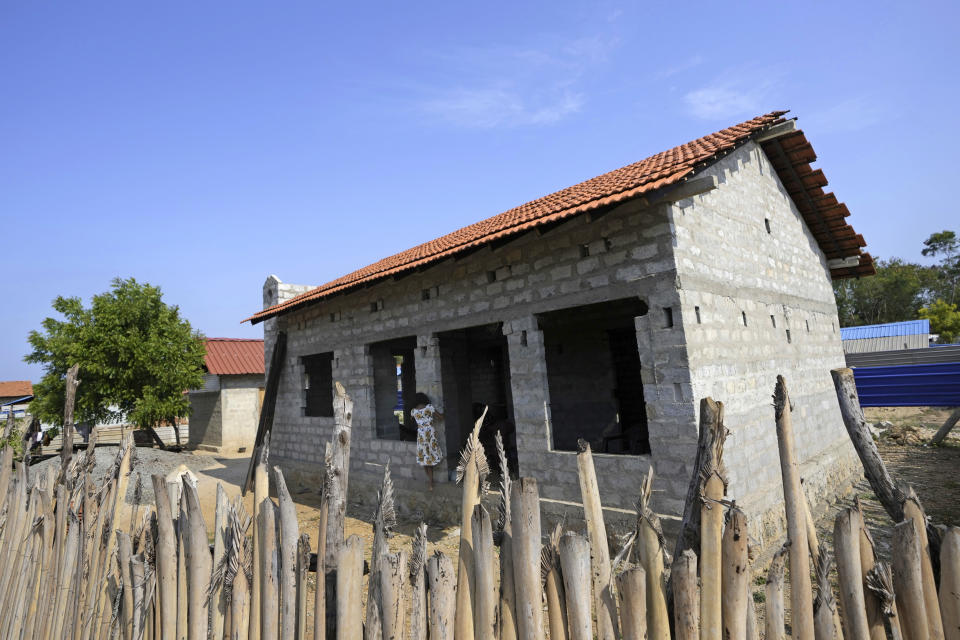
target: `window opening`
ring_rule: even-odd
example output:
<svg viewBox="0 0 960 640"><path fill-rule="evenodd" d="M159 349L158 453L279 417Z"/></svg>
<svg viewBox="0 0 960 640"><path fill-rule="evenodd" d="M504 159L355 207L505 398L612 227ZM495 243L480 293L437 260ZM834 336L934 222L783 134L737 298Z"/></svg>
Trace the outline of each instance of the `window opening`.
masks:
<svg viewBox="0 0 960 640"><path fill-rule="evenodd" d="M545 345L551 424L552 449L564 451L576 451L579 438L589 441L594 452L635 455L650 452L639 352L634 318L647 314L647 306L636 297L544 313L538 317Z"/></svg>
<svg viewBox="0 0 960 640"><path fill-rule="evenodd" d="M394 340L371 344L370 351L373 362L375 408L377 437L383 439L416 440L416 423L409 414L416 389L415 351L416 347L416 338L412 336Z"/></svg>
<svg viewBox="0 0 960 640"><path fill-rule="evenodd" d="M333 352L327 352L302 357L301 362L303 367L304 381L304 415L315 417L333 417L333 387L332 372Z"/></svg>

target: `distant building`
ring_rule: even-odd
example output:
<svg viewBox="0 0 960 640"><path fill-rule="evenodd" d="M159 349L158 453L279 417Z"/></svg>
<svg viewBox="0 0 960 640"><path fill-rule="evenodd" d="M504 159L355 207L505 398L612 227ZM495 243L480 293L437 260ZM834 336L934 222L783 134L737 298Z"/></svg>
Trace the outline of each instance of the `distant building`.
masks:
<svg viewBox="0 0 960 640"><path fill-rule="evenodd" d="M233 453L252 448L257 428L264 390L264 353L263 340L248 339L209 338L207 342L204 383L202 388L189 391L191 407L189 446L221 453Z"/></svg>
<svg viewBox="0 0 960 640"><path fill-rule="evenodd" d="M27 412L29 403L33 398L32 382L28 381L0 381L0 420L4 421L7 419L8 413L12 410L16 418L23 418L28 416Z"/></svg>
<svg viewBox="0 0 960 640"><path fill-rule="evenodd" d="M848 354L926 348L930 345L930 327L928 319L841 328L841 336L844 352Z"/></svg>

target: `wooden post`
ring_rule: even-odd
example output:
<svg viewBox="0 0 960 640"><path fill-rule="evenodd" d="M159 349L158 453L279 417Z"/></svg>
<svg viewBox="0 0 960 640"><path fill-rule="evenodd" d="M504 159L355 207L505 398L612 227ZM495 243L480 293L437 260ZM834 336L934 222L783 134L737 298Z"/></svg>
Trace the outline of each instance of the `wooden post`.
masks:
<svg viewBox="0 0 960 640"><path fill-rule="evenodd" d="M859 525L860 579L863 586L866 615L870 634L870 640L886 640L887 636L884 627L884 616L882 610L882 603L880 599L868 586L868 574L876 565L873 541L862 515L862 511L857 500L856 517Z"/></svg>
<svg viewBox="0 0 960 640"><path fill-rule="evenodd" d="M888 623L892 640L904 640L901 632L893 587L893 582L889 565L879 560L867 575L867 588L876 595L881 604L881 611Z"/></svg>
<svg viewBox="0 0 960 640"><path fill-rule="evenodd" d="M268 496L262 502L259 509L258 524L259 531L258 535L260 547L259 567L260 577L259 581L260 589L259 597L261 610L259 618L260 624L259 637L250 633L251 637L258 637L262 640L278 640L279 634L279 590L278 586L279 576L279 563L276 534L276 508Z"/></svg>
<svg viewBox="0 0 960 640"><path fill-rule="evenodd" d="M513 545L511 505L512 481L509 472L509 466L503 441L502 435L499 431L494 435L501 472L500 483L500 502L497 527L501 534L500 551L500 580L498 625L499 629L498 640L517 640L514 569L513 564Z"/></svg>
<svg viewBox="0 0 960 640"><path fill-rule="evenodd" d="M405 592L408 570L408 558L406 552L400 551L383 557L379 569L380 590L379 588L382 635L383 640L403 640L406 636L406 603Z"/></svg>
<svg viewBox="0 0 960 640"><path fill-rule="evenodd" d="M929 443L932 445L940 445L946 437L957 423L960 422L960 408L956 408L936 433Z"/></svg>
<svg viewBox="0 0 960 640"><path fill-rule="evenodd" d="M171 507L166 481L163 475L155 474L151 478L154 489L158 532L155 550L156 559L157 599L158 603L160 626L159 630L162 640L175 640L176 636L178 606L177 605L177 536L171 516Z"/></svg>
<svg viewBox="0 0 960 640"><path fill-rule="evenodd" d="M881 458L860 406L852 370L847 368L831 370L844 424L863 466L865 475L878 499L895 523L903 520L903 504L905 496L894 483Z"/></svg>
<svg viewBox="0 0 960 640"><path fill-rule="evenodd" d="M307 580L310 562L310 539L308 534L304 533L298 538L296 576L296 596L297 600L296 613L296 628L295 639L306 639L307 619L307 595L308 589Z"/></svg>
<svg viewBox="0 0 960 640"><path fill-rule="evenodd" d="M427 561L426 570L429 583L430 603L430 610L429 614L430 626L429 636L430 640L454 640L453 631L456 601L455 594L455 581L453 565L451 560L440 552L436 552Z"/></svg>
<svg viewBox="0 0 960 640"><path fill-rule="evenodd" d="M814 631L816 640L833 640L837 634L842 635L842 631L835 626L836 612L836 605L829 580L831 558L827 549L823 547L819 551L815 569L817 580L817 595L813 605L814 613Z"/></svg>
<svg viewBox="0 0 960 640"><path fill-rule="evenodd" d="M581 439L578 443L577 463L580 486L588 537L591 549L591 565L594 591L595 609L597 620L597 632L599 640L615 640L619 635L616 604L613 592L612 571L607 538L595 468L589 443Z"/></svg>
<svg viewBox="0 0 960 640"><path fill-rule="evenodd" d="M699 600L697 570L697 558L693 550L688 548L679 557L674 560L671 571L674 613L675 640L699 640L700 636L699 615Z"/></svg>
<svg viewBox="0 0 960 640"><path fill-rule="evenodd" d="M514 484L512 497L513 553L515 576L516 601L518 636L519 640L543 640L544 634L540 572L541 536L538 484L534 478L522 478Z"/></svg>
<svg viewBox="0 0 960 640"><path fill-rule="evenodd" d="M328 504L328 499L326 489L326 481L321 491L321 499L320 514L318 526L318 538L316 560L316 584L314 608L314 615L313 638L317 640L326 640L326 595L325 590L326 582L325 578L326 574L325 556Z"/></svg>
<svg viewBox="0 0 960 640"><path fill-rule="evenodd" d="M907 494L903 507L905 518L912 519L916 525L917 537L920 547L920 564L923 583L923 596L929 631L931 640L943 640L944 632L933 570L931 553L927 533L927 519L919 500L911 487Z"/></svg>
<svg viewBox="0 0 960 640"><path fill-rule="evenodd" d="M495 582L496 561L493 548L492 526L489 515L481 504L475 504L471 525L473 554L474 558L474 628L473 637L480 639L496 637L496 613L498 600Z"/></svg>
<svg viewBox="0 0 960 640"><path fill-rule="evenodd" d="M121 532L118 536L118 561L123 584L123 598L121 604L121 637L125 640L134 640L134 587L132 570L131 566L132 550L131 540L127 534Z"/></svg>
<svg viewBox="0 0 960 640"><path fill-rule="evenodd" d="M230 604L231 610L231 629L230 640L249 640L250 600L249 586L245 571L239 571L234 578L232 589L232 596ZM258 570L254 568L254 574Z"/></svg>
<svg viewBox="0 0 960 640"><path fill-rule="evenodd" d="M362 608L363 542L359 536L351 535L342 546L337 564L337 601L336 605L337 617L337 640L362 640L363 634Z"/></svg>
<svg viewBox="0 0 960 640"><path fill-rule="evenodd" d="M712 457L713 464L707 470L706 479L703 484L703 492L700 498L701 505L700 528L700 568L701 580L700 617L701 639L706 640L722 640L722 570L721 553L724 515L721 504L725 494L726 482L720 460Z"/></svg>
<svg viewBox="0 0 960 640"><path fill-rule="evenodd" d="M270 360L263 400L260 407L259 421L250 461L245 479L241 489L244 496L253 486L255 469L262 456L261 449L264 445L269 446L269 435L272 428L278 391L286 350L287 335L285 331L278 331ZM254 517L255 523L259 515L255 513ZM255 505L260 503L255 501Z"/></svg>
<svg viewBox="0 0 960 640"><path fill-rule="evenodd" d="M954 526L948 528L942 537L940 555L941 578L940 585L940 607L946 640L960 640L960 528Z"/></svg>
<svg viewBox="0 0 960 640"><path fill-rule="evenodd" d="M412 590L410 640L427 640L428 634L428 615L425 570L427 558L426 537L427 525L421 522L416 529L413 540L409 571Z"/></svg>
<svg viewBox="0 0 960 640"><path fill-rule="evenodd" d="M187 563L188 593L189 600L188 617L189 640L206 640L208 633L208 620L209 612L207 595L210 587L212 558L210 553L206 529L196 487L191 482L183 482L185 512L180 513L181 522L187 517L185 558Z"/></svg>
<svg viewBox="0 0 960 640"><path fill-rule="evenodd" d="M704 493L704 483L711 470L721 468L722 451L727 432L723 424L723 404L708 397L700 400L698 447L694 467L695 471L691 478L684 505L681 527L674 550L673 558L680 557L686 548L692 548L699 556L701 539L700 531L702 511L701 506Z"/></svg>
<svg viewBox="0 0 960 640"><path fill-rule="evenodd" d="M930 636L927 616L925 611L919 534L914 520L908 518L893 527L892 546L893 583L897 606L900 616L900 628L906 640L927 640Z"/></svg>
<svg viewBox="0 0 960 640"><path fill-rule="evenodd" d="M663 547L661 542L663 538L659 519L649 506L652 495L652 486L654 473L652 466L642 484L637 506L638 517L637 532L638 552L646 574L646 603L649 640L670 640L670 618L668 613L665 589Z"/></svg>
<svg viewBox="0 0 960 640"><path fill-rule="evenodd" d="M645 571L642 566L635 566L625 570L617 576L617 586L621 599L621 620L623 629L623 640L647 640L647 596L646 592L648 582Z"/></svg>
<svg viewBox="0 0 960 640"><path fill-rule="evenodd" d="M542 547L541 562L544 584L544 589L547 605L550 640L565 640L569 637L568 628L568 617L566 609L566 599L559 558L558 546L562 533L561 525L557 524L554 532L550 535L548 543Z"/></svg>
<svg viewBox="0 0 960 640"><path fill-rule="evenodd" d="M861 566L860 535L861 522L858 516L859 512L852 508L843 509L836 517L834 528L834 544L837 567L840 602L844 613L843 620L844 637L869 639L870 633L866 613Z"/></svg>
<svg viewBox="0 0 960 640"><path fill-rule="evenodd" d="M374 515L373 530L374 534L371 552L370 571L371 579L368 580L368 589L366 613L365 638L372 640L379 640L382 636L382 622L383 612L381 608L380 581L380 567L389 553L387 541L396 522L396 518L393 494L393 488L389 462L384 468L382 483L377 496L377 507Z"/></svg>
<svg viewBox="0 0 960 640"><path fill-rule="evenodd" d="M61 454L61 477L65 477L73 452L74 410L76 391L79 384L77 378L79 371L79 364L74 364L67 371L65 382L65 392L64 415Z"/></svg>
<svg viewBox="0 0 960 640"><path fill-rule="evenodd" d="M327 621L326 628L328 639L337 635L337 596L336 589L339 582L336 576L337 564L340 550L344 542L344 525L347 501L350 449L352 433L352 420L353 402L341 384L336 382L333 405L334 413L334 433L325 460L326 471L325 480L328 496L327 530L325 541L325 568L327 572L325 589Z"/></svg>
<svg viewBox="0 0 960 640"><path fill-rule="evenodd" d="M228 541L228 521L229 503L221 482L217 483L214 535L213 568L217 569L221 567L226 552ZM211 639L220 640L224 635L224 624L228 615L227 606L227 595L223 581L219 580L213 585L210 600L210 627Z"/></svg>
<svg viewBox="0 0 960 640"><path fill-rule="evenodd" d="M733 640L746 640L747 596L749 585L749 573L747 565L747 526L746 517L740 509L733 507L727 513L722 542L722 608L723 638Z"/></svg>
<svg viewBox="0 0 960 640"><path fill-rule="evenodd" d="M480 502L482 487L489 472L486 456L479 439L479 430L486 416L487 407L476 423L461 454L457 470L457 478L462 487L460 544L459 543L456 601L455 636L457 640L474 640L474 623L473 619L475 602L473 535L471 527L474 509Z"/></svg>
<svg viewBox="0 0 960 640"><path fill-rule="evenodd" d="M283 474L279 467L273 467L275 486L278 498L279 562L280 606L280 639L285 640L293 640L296 635L296 608L296 567L299 532L295 507L286 485Z"/></svg>
<svg viewBox="0 0 960 640"><path fill-rule="evenodd" d="M249 619L249 637L258 638L261 631L261 622L262 604L261 599L262 587L260 582L262 577L261 562L262 545L260 540L261 530L260 508L264 501L269 499L269 475L268 471L270 438L269 432L267 432L260 448L253 453L257 460L254 469L254 490L252 546L252 563L253 567L252 578L252 588Z"/></svg>
<svg viewBox="0 0 960 640"><path fill-rule="evenodd" d="M793 636L796 640L814 640L812 595L812 586L810 578L805 517L801 501L805 499L801 489L793 434L790 402L784 378L778 375L774 396L776 428L781 467L788 535L791 544L789 548L791 593L791 605Z"/></svg>
<svg viewBox="0 0 960 640"><path fill-rule="evenodd" d="M587 538L573 532L567 532L561 537L558 548L565 591L569 635L571 640L593 640L590 583L591 585L590 548Z"/></svg>
<svg viewBox="0 0 960 640"><path fill-rule="evenodd" d="M769 568L765 585L765 640L785 640L784 585L784 574L786 555L789 547L784 546L774 555Z"/></svg>

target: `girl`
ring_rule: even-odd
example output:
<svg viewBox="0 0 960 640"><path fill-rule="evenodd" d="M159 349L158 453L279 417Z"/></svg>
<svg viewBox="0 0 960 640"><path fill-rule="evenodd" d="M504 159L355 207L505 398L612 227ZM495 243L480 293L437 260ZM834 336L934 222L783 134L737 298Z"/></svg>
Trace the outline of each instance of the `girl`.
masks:
<svg viewBox="0 0 960 640"><path fill-rule="evenodd" d="M430 399L426 394L417 392L413 401L415 405L410 414L417 423L417 463L423 466L428 479L429 490L433 491L434 479L434 468L444 457L437 439L434 425L436 420L443 420L443 415L430 403Z"/></svg>

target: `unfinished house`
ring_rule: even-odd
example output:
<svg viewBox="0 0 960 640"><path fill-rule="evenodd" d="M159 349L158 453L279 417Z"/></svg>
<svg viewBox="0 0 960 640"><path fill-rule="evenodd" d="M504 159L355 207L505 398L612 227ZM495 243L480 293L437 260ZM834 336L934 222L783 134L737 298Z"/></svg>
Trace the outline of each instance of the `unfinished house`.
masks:
<svg viewBox="0 0 960 640"><path fill-rule="evenodd" d="M257 429L264 392L264 360L263 341L258 339L209 338L206 342L203 388L188 391L191 408L188 443L190 447L226 454L252 450Z"/></svg>
<svg viewBox="0 0 960 640"><path fill-rule="evenodd" d="M829 370L845 365L831 279L872 274L874 267L863 240L845 221L849 211L829 192L805 134L777 111L718 132L523 205L385 259L319 287L285 284L271 275L264 287L264 309L249 320L263 323L268 354L280 330L288 334L271 445L272 456L292 479L308 485L320 476L324 444L332 430L330 383L340 380L355 399L351 491L368 477L377 478L388 459L396 482L421 486L409 413L411 393L425 391L446 414L439 431L448 457L440 469L453 468L479 403L515 433L518 473L538 478L546 513L573 508L581 500L574 453L580 438L592 443L604 506L631 510L643 475L652 464L657 474L655 507L666 516L679 514L693 468L700 397L709 396L725 402L731 496L752 515L757 539L780 534L782 493L771 397L777 374L785 374L796 409L794 420L805 485L816 509L853 478L857 462L842 424ZM316 399L317 380L326 385Z"/></svg>

